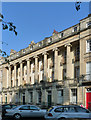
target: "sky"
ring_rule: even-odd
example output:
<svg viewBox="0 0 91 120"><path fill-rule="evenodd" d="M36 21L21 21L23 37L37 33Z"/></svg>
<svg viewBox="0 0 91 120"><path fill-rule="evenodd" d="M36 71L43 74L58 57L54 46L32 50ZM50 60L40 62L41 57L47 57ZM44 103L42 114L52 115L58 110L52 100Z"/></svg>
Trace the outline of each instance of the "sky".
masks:
<svg viewBox="0 0 91 120"><path fill-rule="evenodd" d="M51 37L54 30L54 29L59 32L72 26L80 22L78 21L88 16L89 12L89 2L82 2L81 5L81 9L78 11L76 11L75 6L75 2L2 2L2 13L4 16L4 20L9 22L13 22L16 27L16 31L18 32L17 37L14 33L7 30L2 30L2 40L4 43L2 47L4 51L6 51L9 56L11 49L13 49L17 51L17 52L29 46L30 42L34 40L35 44L36 43L42 40L46 37Z"/></svg>

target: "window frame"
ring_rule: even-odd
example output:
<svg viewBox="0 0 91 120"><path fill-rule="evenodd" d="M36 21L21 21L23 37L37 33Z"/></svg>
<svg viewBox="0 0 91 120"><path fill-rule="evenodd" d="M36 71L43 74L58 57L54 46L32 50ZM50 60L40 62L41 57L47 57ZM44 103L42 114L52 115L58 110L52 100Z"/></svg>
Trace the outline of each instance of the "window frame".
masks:
<svg viewBox="0 0 91 120"><path fill-rule="evenodd" d="M91 52L91 38L90 40L86 40L86 53L87 53Z"/></svg>

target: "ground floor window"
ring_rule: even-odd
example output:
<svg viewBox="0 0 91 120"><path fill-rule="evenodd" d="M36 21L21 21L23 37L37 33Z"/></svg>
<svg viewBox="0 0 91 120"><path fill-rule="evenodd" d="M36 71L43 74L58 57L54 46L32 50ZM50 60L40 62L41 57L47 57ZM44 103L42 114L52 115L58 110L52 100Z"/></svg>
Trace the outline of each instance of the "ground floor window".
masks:
<svg viewBox="0 0 91 120"><path fill-rule="evenodd" d="M75 88L71 89L71 95L70 102L73 104L77 104L77 90L78 89Z"/></svg>
<svg viewBox="0 0 91 120"><path fill-rule="evenodd" d="M10 93L10 104L12 101L12 93Z"/></svg>
<svg viewBox="0 0 91 120"><path fill-rule="evenodd" d="M7 94L5 94L5 105L7 102Z"/></svg>
<svg viewBox="0 0 91 120"><path fill-rule="evenodd" d="M16 93L16 104L18 101L18 93Z"/></svg>
<svg viewBox="0 0 91 120"><path fill-rule="evenodd" d="M41 101L41 93L42 95L41 91L38 91L38 102L40 105Z"/></svg>
<svg viewBox="0 0 91 120"><path fill-rule="evenodd" d="M51 91L48 91L48 107L50 107L52 102L52 95Z"/></svg>
<svg viewBox="0 0 91 120"><path fill-rule="evenodd" d="M22 98L23 96L23 104L25 104L25 94L24 92Z"/></svg>
<svg viewBox="0 0 91 120"><path fill-rule="evenodd" d="M30 92L30 103L34 102L33 101L33 92Z"/></svg>
<svg viewBox="0 0 91 120"><path fill-rule="evenodd" d="M91 81L91 62L87 62L86 65L86 79L89 81Z"/></svg>
<svg viewBox="0 0 91 120"><path fill-rule="evenodd" d="M60 90L56 93L58 94L58 98L57 102L58 104L62 104L63 102L63 90L64 89Z"/></svg>

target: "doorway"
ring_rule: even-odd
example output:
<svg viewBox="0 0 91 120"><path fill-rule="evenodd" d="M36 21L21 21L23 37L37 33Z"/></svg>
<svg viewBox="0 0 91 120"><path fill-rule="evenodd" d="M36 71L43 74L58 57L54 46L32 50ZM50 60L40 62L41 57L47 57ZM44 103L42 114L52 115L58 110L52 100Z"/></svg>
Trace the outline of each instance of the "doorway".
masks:
<svg viewBox="0 0 91 120"><path fill-rule="evenodd" d="M25 93L23 93L23 106L25 103Z"/></svg>
<svg viewBox="0 0 91 120"><path fill-rule="evenodd" d="M52 102L51 99L52 95L51 97L51 91L48 91L48 107L51 107L52 104L50 103Z"/></svg>
<svg viewBox="0 0 91 120"><path fill-rule="evenodd" d="M86 108L90 110L91 112L91 88L88 88L86 94Z"/></svg>

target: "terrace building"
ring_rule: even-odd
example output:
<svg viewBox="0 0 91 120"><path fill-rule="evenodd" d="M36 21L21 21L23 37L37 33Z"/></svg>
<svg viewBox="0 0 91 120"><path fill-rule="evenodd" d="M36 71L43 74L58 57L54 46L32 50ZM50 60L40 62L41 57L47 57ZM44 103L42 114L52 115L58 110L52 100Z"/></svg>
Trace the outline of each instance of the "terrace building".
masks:
<svg viewBox="0 0 91 120"><path fill-rule="evenodd" d="M90 109L91 107L91 14L89 14L86 18L82 19L79 23L69 28L64 30L65 31L58 32L54 30L52 36L48 37L41 41L37 43L31 42L27 48L23 49L18 52L11 50L10 56L7 59L10 61L8 65L5 61L3 57L0 61L0 102L3 103L15 103L24 104L26 103L35 104L43 107L46 106L65 104L78 104L78 105L82 104L86 107Z"/></svg>

